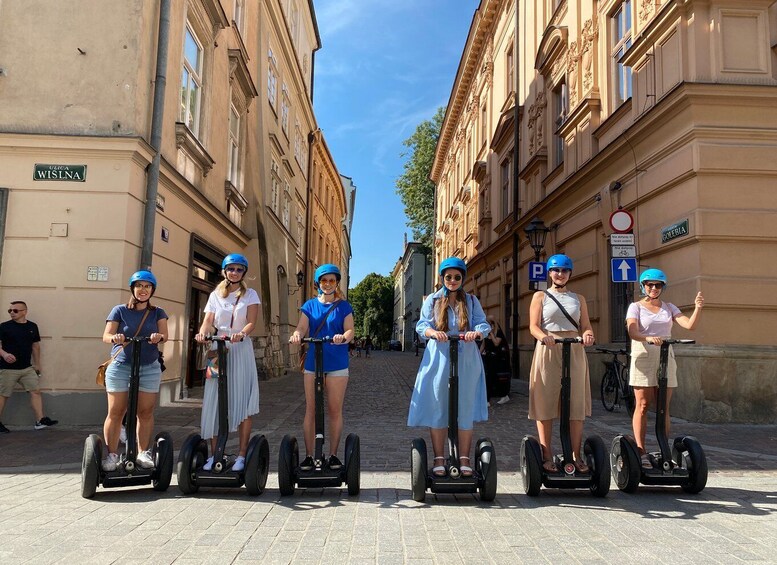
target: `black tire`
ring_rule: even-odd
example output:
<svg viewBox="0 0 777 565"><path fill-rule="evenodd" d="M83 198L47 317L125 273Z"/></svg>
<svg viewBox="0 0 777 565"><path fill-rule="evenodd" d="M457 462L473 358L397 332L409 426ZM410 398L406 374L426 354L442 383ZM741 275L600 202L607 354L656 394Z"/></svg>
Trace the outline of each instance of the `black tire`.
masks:
<svg viewBox="0 0 777 565"><path fill-rule="evenodd" d="M256 496L262 494L265 489L269 470L269 445L264 435L258 435L252 437L248 447L244 479L246 489L249 495Z"/></svg>
<svg viewBox="0 0 777 565"><path fill-rule="evenodd" d="M638 487L641 475L641 465L639 457L636 455L637 451L636 445L633 439L629 436L617 436L613 441L610 454L611 471L617 485L620 490L627 493L635 493Z"/></svg>
<svg viewBox="0 0 777 565"><path fill-rule="evenodd" d="M584 443L584 454L587 464L591 469L591 478L590 489L593 495L599 497L603 497L607 495L610 489L611 479L610 462L608 453L603 440L597 435L587 437Z"/></svg>
<svg viewBox="0 0 777 565"><path fill-rule="evenodd" d="M603 405L606 410L612 412L617 404L619 396L619 385L617 377L612 369L608 368L605 372L600 385L601 399Z"/></svg>
<svg viewBox="0 0 777 565"><path fill-rule="evenodd" d="M697 439L692 436L684 436L680 442L683 447L683 452L684 465L687 469L689 474L688 480L680 486L686 492L692 494L696 494L700 492L705 488L708 477L708 468L704 451ZM677 440L675 440L675 447L677 447Z"/></svg>
<svg viewBox="0 0 777 565"><path fill-rule="evenodd" d="M521 470L524 489L525 493L529 496L538 496L542 485L542 468L541 449L538 441L533 436L525 436L521 444L520 457Z"/></svg>
<svg viewBox="0 0 777 565"><path fill-rule="evenodd" d="M411 489L413 501L424 502L426 493L427 483L427 454L425 441L420 438L413 439L411 450Z"/></svg>
<svg viewBox="0 0 777 565"><path fill-rule="evenodd" d="M187 495L196 493L199 489L196 480L196 472L204 463L207 458L208 451L206 443L199 434L191 434L184 442L180 451L177 466L177 480L179 489L183 494Z"/></svg>
<svg viewBox="0 0 777 565"><path fill-rule="evenodd" d="M481 481L478 487L481 501L490 502L495 499L497 490L497 460L493 444L488 440L477 444L476 458L477 470L481 477Z"/></svg>
<svg viewBox="0 0 777 565"><path fill-rule="evenodd" d="M89 499L94 497L100 478L102 455L102 440L95 434L90 434L85 441L82 459L81 476L81 491L82 497Z"/></svg>
<svg viewBox="0 0 777 565"><path fill-rule="evenodd" d="M174 464L174 451L172 438L168 432L161 432L156 437L152 451L152 455L155 466L155 472L152 479L152 486L154 490L162 492L166 491L170 484L173 472Z"/></svg>
<svg viewBox="0 0 777 565"><path fill-rule="evenodd" d="M346 477L347 491L349 496L357 496L360 491L360 441L358 435L352 433L347 436L345 446L345 457Z"/></svg>
<svg viewBox="0 0 777 565"><path fill-rule="evenodd" d="M280 494L283 496L290 496L294 494L296 478L295 475L298 464L299 452L296 438L286 434L282 440L279 452L278 463L278 479Z"/></svg>

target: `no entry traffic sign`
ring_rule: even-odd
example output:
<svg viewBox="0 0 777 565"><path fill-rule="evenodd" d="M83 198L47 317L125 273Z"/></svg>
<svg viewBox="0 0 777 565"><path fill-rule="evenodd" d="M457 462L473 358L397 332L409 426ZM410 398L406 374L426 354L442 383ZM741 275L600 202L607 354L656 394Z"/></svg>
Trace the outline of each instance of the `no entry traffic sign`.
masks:
<svg viewBox="0 0 777 565"><path fill-rule="evenodd" d="M611 214L609 220L610 226L612 230L618 233L625 233L632 230L634 223L633 216L627 211L623 209L618 209Z"/></svg>

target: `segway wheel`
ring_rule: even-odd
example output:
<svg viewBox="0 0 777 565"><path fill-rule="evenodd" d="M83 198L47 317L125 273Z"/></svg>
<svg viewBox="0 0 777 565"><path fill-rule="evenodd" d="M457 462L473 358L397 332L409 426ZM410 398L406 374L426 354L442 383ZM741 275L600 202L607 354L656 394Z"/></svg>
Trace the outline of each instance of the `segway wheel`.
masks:
<svg viewBox="0 0 777 565"><path fill-rule="evenodd" d="M700 492L705 488L708 477L708 469L705 452L696 438L692 436L685 436L680 438L676 438L674 444L675 451L679 452L677 457L682 456L683 460L683 466L687 468L689 475L687 481L680 485L683 491L692 494L696 494Z"/></svg>
<svg viewBox="0 0 777 565"><path fill-rule="evenodd" d="M613 441L610 454L611 472L615 479L616 484L621 491L628 493L633 493L637 490L641 476L640 461L637 455L637 448L633 439L629 436L617 436Z"/></svg>
<svg viewBox="0 0 777 565"><path fill-rule="evenodd" d="M476 459L478 472L481 478L478 488L480 495L480 499L485 502L490 502L495 499L497 488L497 461L494 447L491 441L486 439L477 441L477 446Z"/></svg>
<svg viewBox="0 0 777 565"><path fill-rule="evenodd" d="M355 496L359 494L360 490L360 441L358 435L352 433L347 436L345 444L345 463L347 491L349 496Z"/></svg>
<svg viewBox="0 0 777 565"><path fill-rule="evenodd" d="M256 496L262 494L265 489L269 470L269 445L264 435L256 435L251 438L248 446L244 478L246 489L249 495Z"/></svg>
<svg viewBox="0 0 777 565"><path fill-rule="evenodd" d="M179 490L185 495L196 493L199 488L196 481L196 472L204 463L207 458L207 444L199 434L191 434L185 441L180 451L177 466L177 479Z"/></svg>
<svg viewBox="0 0 777 565"><path fill-rule="evenodd" d="M100 467L102 459L102 440L95 434L90 434L85 441L82 460L81 475L81 493L83 497L88 499L94 497L100 478Z"/></svg>
<svg viewBox="0 0 777 565"><path fill-rule="evenodd" d="M294 494L295 486L295 475L298 464L299 455L297 439L287 434L282 440L279 452L278 465L278 479L280 494L283 496L289 496Z"/></svg>
<svg viewBox="0 0 777 565"><path fill-rule="evenodd" d="M525 493L529 496L538 496L540 492L542 481L541 447L538 441L533 436L525 436L521 444L520 457L521 470L524 489Z"/></svg>
<svg viewBox="0 0 777 565"><path fill-rule="evenodd" d="M173 472L174 464L174 451L172 438L168 432L161 432L156 437L152 451L152 455L155 466L155 473L152 479L152 486L155 491L166 491L170 484Z"/></svg>
<svg viewBox="0 0 777 565"><path fill-rule="evenodd" d="M426 493L427 483L427 454L425 441L419 437L413 440L411 448L411 489L413 501L424 502Z"/></svg>
<svg viewBox="0 0 777 565"><path fill-rule="evenodd" d="M587 438L584 443L584 455L587 464L591 469L591 478L590 489L593 495L597 497L603 497L607 495L610 489L611 479L610 462L608 453L604 442L600 436L595 435Z"/></svg>

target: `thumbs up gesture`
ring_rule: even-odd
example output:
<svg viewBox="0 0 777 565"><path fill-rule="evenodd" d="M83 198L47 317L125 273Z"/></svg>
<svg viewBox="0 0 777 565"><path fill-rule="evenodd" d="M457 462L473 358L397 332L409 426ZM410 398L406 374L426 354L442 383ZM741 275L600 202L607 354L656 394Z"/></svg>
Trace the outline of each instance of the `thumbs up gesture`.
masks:
<svg viewBox="0 0 777 565"><path fill-rule="evenodd" d="M701 292L699 291L696 296L695 299L695 307L699 309L701 309L702 308L704 303L704 299Z"/></svg>

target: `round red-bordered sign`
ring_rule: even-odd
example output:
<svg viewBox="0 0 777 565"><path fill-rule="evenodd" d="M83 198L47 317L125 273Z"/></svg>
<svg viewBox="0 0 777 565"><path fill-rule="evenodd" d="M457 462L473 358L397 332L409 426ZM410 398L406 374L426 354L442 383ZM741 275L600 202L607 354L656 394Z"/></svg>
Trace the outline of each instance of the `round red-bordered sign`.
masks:
<svg viewBox="0 0 777 565"><path fill-rule="evenodd" d="M634 218L629 212L623 209L620 209L615 211L610 215L609 222L611 228L618 233L626 233L632 230L634 223Z"/></svg>

